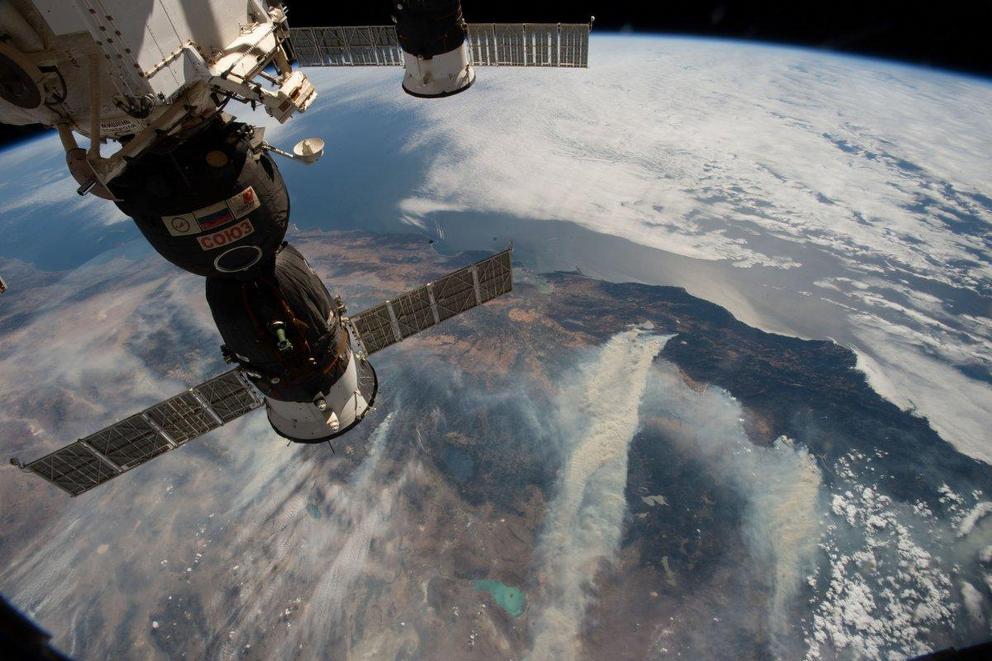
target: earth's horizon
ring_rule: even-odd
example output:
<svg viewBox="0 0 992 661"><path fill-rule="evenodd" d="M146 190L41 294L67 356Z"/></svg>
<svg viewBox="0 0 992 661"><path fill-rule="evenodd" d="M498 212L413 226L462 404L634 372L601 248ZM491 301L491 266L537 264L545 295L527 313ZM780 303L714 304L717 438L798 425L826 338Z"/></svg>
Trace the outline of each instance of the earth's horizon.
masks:
<svg viewBox="0 0 992 661"><path fill-rule="evenodd" d="M401 95L397 70L308 70L321 96L310 112L266 133L278 145L316 134L328 141L328 154L311 169L281 161L293 201L291 240L354 311L514 242L514 293L374 357L383 388L376 412L335 448L286 447L259 415L249 416L75 500L9 466L0 479L0 591L52 633L55 645L73 657L531 658L879 658L987 641L992 611L992 241L992 115L992 82L900 64L768 44L645 35L593 35L589 71L484 70L469 92L433 104ZM29 460L224 369L201 281L163 262L112 204L76 196L56 140L48 135L0 151L0 271L11 288L0 301L0 450Z"/></svg>

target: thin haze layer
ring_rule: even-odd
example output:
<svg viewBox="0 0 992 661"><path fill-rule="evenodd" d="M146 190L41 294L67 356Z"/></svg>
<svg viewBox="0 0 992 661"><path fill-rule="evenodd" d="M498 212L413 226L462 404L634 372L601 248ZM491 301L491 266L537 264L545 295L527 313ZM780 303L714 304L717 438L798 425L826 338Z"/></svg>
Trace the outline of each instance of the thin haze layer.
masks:
<svg viewBox="0 0 992 661"><path fill-rule="evenodd" d="M748 438L743 425L744 411L737 400L716 386L695 390L686 384L677 367L666 361L659 361L653 369L642 407L642 420L679 421L664 426L670 443L691 453L705 463L707 475L713 482L731 487L745 504L743 528L759 576L767 576L771 594L767 616L774 650L787 658L799 653L794 639L798 631L795 599L805 581L815 571L817 546L822 533L821 512L823 508L822 475L815 460L803 445L786 437L780 437L769 447L756 446ZM731 621L737 616L731 611L720 615L723 620Z"/></svg>
<svg viewBox="0 0 992 661"><path fill-rule="evenodd" d="M610 338L597 357L562 394L559 405L566 457L557 494L551 504L536 554L541 559L539 571L546 581L541 609L534 625L535 637L531 658L538 660L576 657L580 649L578 635L590 597L589 592L601 563L613 560L620 541L626 507L627 451L639 424L638 412L653 359L662 349L666 340L633 328Z"/></svg>

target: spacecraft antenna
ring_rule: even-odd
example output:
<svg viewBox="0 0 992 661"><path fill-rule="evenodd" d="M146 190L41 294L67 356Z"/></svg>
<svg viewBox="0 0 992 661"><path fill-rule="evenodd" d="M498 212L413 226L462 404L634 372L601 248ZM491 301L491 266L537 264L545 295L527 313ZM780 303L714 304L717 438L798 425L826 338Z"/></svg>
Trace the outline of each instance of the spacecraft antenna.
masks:
<svg viewBox="0 0 992 661"><path fill-rule="evenodd" d="M264 149L271 152L290 159L295 160L305 165L309 165L314 163L322 157L325 149L325 141L317 137L310 137L297 142L294 146L292 152L288 152L269 143L265 142L262 145Z"/></svg>

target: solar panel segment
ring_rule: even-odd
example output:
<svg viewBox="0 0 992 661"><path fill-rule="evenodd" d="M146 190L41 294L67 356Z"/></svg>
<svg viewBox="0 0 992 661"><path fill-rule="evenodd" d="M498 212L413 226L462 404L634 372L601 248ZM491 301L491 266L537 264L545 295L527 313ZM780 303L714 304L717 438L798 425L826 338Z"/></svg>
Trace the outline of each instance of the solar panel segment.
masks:
<svg viewBox="0 0 992 661"><path fill-rule="evenodd" d="M429 284L406 293L352 316L351 320L368 356L369 355L512 290L512 249L508 249L481 261L448 274Z"/></svg>
<svg viewBox="0 0 992 661"><path fill-rule="evenodd" d="M231 370L139 413L133 415L23 466L73 496L83 493L125 472L208 432L261 406L265 402L238 370Z"/></svg>
<svg viewBox="0 0 992 661"><path fill-rule="evenodd" d="M468 24L468 44L473 66L570 67L588 68L588 48L590 24L525 23L515 24L491 23ZM290 27L290 40L300 66L402 66L404 61L395 27L391 25L377 26Z"/></svg>

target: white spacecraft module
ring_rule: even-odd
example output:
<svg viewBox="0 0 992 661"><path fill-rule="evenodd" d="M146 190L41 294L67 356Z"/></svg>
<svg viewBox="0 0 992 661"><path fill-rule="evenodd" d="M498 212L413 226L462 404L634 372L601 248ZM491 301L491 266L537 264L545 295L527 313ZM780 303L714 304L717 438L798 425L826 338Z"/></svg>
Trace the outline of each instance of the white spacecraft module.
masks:
<svg viewBox="0 0 992 661"><path fill-rule="evenodd" d="M280 122L311 105L317 94L305 75L291 67L282 44L289 37L285 11L260 0L157 0L148 4L125 0L0 0L0 26L9 39L0 42L0 122L11 124L41 123L58 128L67 152L77 150L73 132L89 137L92 144L87 154L70 156L70 169L81 185L110 198L104 187L134 157L153 144L162 133L176 132L182 125L212 115L230 98L261 105ZM127 140L117 153L101 158L99 145L107 139Z"/></svg>
<svg viewBox="0 0 992 661"><path fill-rule="evenodd" d="M264 404L274 431L293 441L310 444L336 437L360 422L372 405L379 385L369 354L513 289L509 249L350 318L300 253L284 241L290 217L290 198L272 153L312 165L324 154L324 141L307 137L289 153L265 142L263 130L237 121L224 107L232 100L262 107L281 123L312 105L317 93L299 66L404 65L403 90L418 97L444 97L471 87L475 65L558 67L587 67L589 24L465 24L459 0L404 0L393 5L395 26L304 28L290 30L282 3L253 0L0 0L0 123L40 123L57 128L79 195L91 194L111 201L130 217L154 249L173 264L206 279L206 297L224 343L221 354L237 368L24 466L75 495ZM100 149L108 140L120 143L116 151ZM89 137L88 148L78 146L76 135Z"/></svg>

